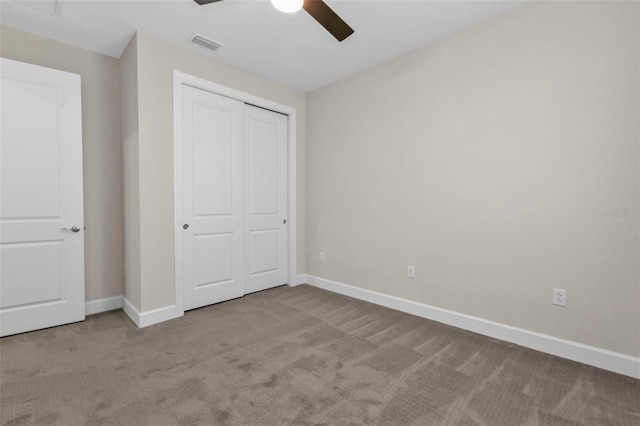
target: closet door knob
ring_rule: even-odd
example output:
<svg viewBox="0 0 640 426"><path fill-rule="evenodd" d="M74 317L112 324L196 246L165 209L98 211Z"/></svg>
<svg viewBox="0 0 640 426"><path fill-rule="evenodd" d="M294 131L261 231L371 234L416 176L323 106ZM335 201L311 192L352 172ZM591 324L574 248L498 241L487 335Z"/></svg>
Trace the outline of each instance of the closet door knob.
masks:
<svg viewBox="0 0 640 426"><path fill-rule="evenodd" d="M184 224L183 227L184 230L187 230L189 228L189 224Z"/></svg>
<svg viewBox="0 0 640 426"><path fill-rule="evenodd" d="M285 224L287 223L287 221L285 218L282 223Z"/></svg>
<svg viewBox="0 0 640 426"><path fill-rule="evenodd" d="M81 229L81 228L77 226L73 226L70 228L65 228L67 227L62 228L62 230L71 231L75 233L79 232Z"/></svg>

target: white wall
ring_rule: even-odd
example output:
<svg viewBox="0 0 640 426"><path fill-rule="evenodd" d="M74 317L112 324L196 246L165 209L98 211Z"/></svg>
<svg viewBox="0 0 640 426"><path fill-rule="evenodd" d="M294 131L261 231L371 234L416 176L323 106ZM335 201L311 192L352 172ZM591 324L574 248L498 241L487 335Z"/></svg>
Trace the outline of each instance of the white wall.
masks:
<svg viewBox="0 0 640 426"><path fill-rule="evenodd" d="M138 82L137 37L133 36L119 60L121 81L121 133L123 156L124 224L124 250L126 261L124 265L125 282L124 297L135 306L139 307L141 303L140 252L140 210L139 201L140 195L139 156L139 147L138 128L139 124L138 109Z"/></svg>
<svg viewBox="0 0 640 426"><path fill-rule="evenodd" d="M639 210L639 142L640 92L639 6L637 2L537 2L307 95L307 273L363 288L634 356L640 355L640 327L639 232L638 217L610 217L607 209ZM552 287L568 289L568 307L562 308L550 305ZM416 280L406 279L407 265L416 265ZM319 251L326 251L326 262L319 262Z"/></svg>
<svg viewBox="0 0 640 426"><path fill-rule="evenodd" d="M123 235L122 170L120 134L120 77L118 60L99 54L71 46L6 26L0 25L0 56L20 61L76 73L81 75L83 135L83 162L85 234L85 298L89 301L121 295L123 291Z"/></svg>

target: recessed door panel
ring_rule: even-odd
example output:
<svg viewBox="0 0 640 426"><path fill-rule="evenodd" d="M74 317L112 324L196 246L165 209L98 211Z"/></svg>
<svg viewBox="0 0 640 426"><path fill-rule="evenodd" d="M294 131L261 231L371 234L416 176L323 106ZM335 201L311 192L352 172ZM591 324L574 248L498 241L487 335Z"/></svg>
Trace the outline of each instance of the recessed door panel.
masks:
<svg viewBox="0 0 640 426"><path fill-rule="evenodd" d="M2 144L2 156L0 171L2 186L0 209L0 215L4 220L15 219L57 218L60 217L60 134L59 130L60 120L59 114L60 86L49 83L31 81L4 75L2 81L2 100L7 99L12 104L2 108L2 137L8 141Z"/></svg>
<svg viewBox="0 0 640 426"><path fill-rule="evenodd" d="M233 280L234 276L233 263L233 233L219 233L221 234L198 235L194 236L194 251L195 259L194 266L195 270L194 275L195 276L194 283L195 287L200 287L223 283Z"/></svg>
<svg viewBox="0 0 640 426"><path fill-rule="evenodd" d="M279 245L280 243L280 229L266 229L264 230L252 231L250 234L250 260L252 258L250 276L272 272L277 272L281 266Z"/></svg>
<svg viewBox="0 0 640 426"><path fill-rule="evenodd" d="M269 214L274 215L279 214L280 202L279 167L279 130L278 123L255 120L250 120L249 139L250 185L249 191L251 215Z"/></svg>
<svg viewBox="0 0 640 426"><path fill-rule="evenodd" d="M63 241L48 241L46 242L39 242L4 244L0 247L0 255L3 261L0 276L1 282L10 281L13 285L1 285L0 290L0 308L6 308L43 303L64 299L64 287L61 282L63 253Z"/></svg>
<svg viewBox="0 0 640 426"><path fill-rule="evenodd" d="M222 215L232 215L232 198L234 181L233 164L233 138L232 131L233 111L218 107L214 105L196 101L193 106L194 120L193 124L194 136L193 168L194 174L194 202L195 216Z"/></svg>

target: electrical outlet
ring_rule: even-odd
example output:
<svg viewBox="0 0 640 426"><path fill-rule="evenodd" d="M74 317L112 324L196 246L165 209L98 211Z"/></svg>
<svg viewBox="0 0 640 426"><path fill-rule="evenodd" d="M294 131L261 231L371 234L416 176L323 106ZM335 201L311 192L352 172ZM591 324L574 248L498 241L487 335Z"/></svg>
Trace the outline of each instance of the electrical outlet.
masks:
<svg viewBox="0 0 640 426"><path fill-rule="evenodd" d="M555 305L566 307L567 303L567 299L566 290L564 289L558 289L554 288L553 291L553 296L552 303Z"/></svg>
<svg viewBox="0 0 640 426"><path fill-rule="evenodd" d="M408 278L410 278L414 279L415 277L415 267L413 266L408 266L407 275Z"/></svg>
<svg viewBox="0 0 640 426"><path fill-rule="evenodd" d="M320 260L321 262L325 262L325 252L320 252Z"/></svg>

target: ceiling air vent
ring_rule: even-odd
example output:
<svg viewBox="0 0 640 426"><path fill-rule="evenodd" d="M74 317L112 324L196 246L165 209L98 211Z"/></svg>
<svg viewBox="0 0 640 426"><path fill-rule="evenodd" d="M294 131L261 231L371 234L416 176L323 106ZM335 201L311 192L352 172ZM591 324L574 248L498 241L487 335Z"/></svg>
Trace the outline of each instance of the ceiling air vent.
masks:
<svg viewBox="0 0 640 426"><path fill-rule="evenodd" d="M215 51L219 49L222 45L221 44L197 34L194 34L191 39L191 42L197 44L213 51Z"/></svg>
<svg viewBox="0 0 640 426"><path fill-rule="evenodd" d="M30 0L18 0L21 4L32 7L41 11L54 15L60 15L61 10L61 6L62 0L36 0L38 1Z"/></svg>

